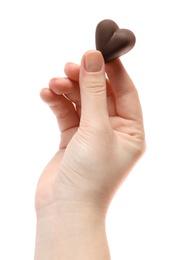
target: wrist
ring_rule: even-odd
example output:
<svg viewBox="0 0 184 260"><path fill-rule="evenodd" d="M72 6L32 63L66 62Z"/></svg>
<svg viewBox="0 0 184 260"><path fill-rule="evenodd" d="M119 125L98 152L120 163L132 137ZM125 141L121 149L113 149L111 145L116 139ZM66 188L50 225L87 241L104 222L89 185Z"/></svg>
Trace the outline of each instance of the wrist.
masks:
<svg viewBox="0 0 184 260"><path fill-rule="evenodd" d="M37 213L37 230L36 237L35 260L40 259L77 259L75 260L90 259L88 260L94 259L98 260L99 259L110 259L106 236L105 223L105 215L98 212L90 207L83 207L83 209L77 210L77 208L66 205L56 205L52 206Z"/></svg>
<svg viewBox="0 0 184 260"><path fill-rule="evenodd" d="M89 202L69 201L71 202L65 201L60 201L62 202L57 201L46 206L45 207L37 208L36 211L37 222L39 222L43 219L49 219L51 218L67 220L71 219L72 218L73 220L75 215L75 220L77 220L79 216L79 218L85 218L86 215L86 221L92 220L96 220L100 222L105 222L107 210L106 207L100 207L100 205L97 205L93 202Z"/></svg>

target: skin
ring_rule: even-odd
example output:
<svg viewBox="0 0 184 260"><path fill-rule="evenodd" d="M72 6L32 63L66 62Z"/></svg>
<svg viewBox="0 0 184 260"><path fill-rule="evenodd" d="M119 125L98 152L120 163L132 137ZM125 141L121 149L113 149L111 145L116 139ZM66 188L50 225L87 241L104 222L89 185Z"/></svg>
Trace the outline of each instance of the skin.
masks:
<svg viewBox="0 0 184 260"><path fill-rule="evenodd" d="M145 139L142 113L137 90L119 58L105 65L101 53L97 51L88 51L82 57L81 64L67 63L64 69L66 78L52 78L49 84L49 88L42 89L40 95L44 102L49 106L56 117L61 134L61 141L58 150L44 170L38 182L36 193L35 205L37 217L37 226L35 252L35 260L84 259L107 260L111 258L106 237L105 220L109 206L117 190L126 178L133 167L145 151Z"/></svg>

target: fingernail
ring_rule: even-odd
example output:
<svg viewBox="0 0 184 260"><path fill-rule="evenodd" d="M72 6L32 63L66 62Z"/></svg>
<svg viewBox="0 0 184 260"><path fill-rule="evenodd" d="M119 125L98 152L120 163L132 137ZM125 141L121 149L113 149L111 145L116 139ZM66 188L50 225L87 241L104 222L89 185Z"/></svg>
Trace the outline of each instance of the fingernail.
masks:
<svg viewBox="0 0 184 260"><path fill-rule="evenodd" d="M87 72L97 72L101 70L102 68L103 62L103 58L100 52L98 51L92 51L88 52L85 56L85 68Z"/></svg>

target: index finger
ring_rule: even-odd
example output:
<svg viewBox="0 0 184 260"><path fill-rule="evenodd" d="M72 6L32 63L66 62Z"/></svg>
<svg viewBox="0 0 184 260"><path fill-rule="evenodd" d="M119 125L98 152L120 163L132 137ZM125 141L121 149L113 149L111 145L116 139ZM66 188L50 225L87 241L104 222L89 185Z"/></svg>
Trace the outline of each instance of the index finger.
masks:
<svg viewBox="0 0 184 260"><path fill-rule="evenodd" d="M110 82L115 95L116 107L118 115L122 117L123 118L137 121L141 120L142 122L142 111L141 107L137 90L135 87L133 82L129 76L119 58L108 63L106 63L106 72Z"/></svg>

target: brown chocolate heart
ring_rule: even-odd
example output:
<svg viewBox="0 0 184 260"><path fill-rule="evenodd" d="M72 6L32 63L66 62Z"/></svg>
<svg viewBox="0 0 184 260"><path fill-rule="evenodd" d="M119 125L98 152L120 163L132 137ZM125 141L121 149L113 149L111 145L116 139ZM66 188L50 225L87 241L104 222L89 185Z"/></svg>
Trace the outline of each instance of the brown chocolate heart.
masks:
<svg viewBox="0 0 184 260"><path fill-rule="evenodd" d="M118 25L113 21L108 19L102 21L97 25L96 30L96 49L100 51L102 54L106 63L117 58L131 50L134 47L136 39L134 33L131 31L127 29L119 29Z"/></svg>

